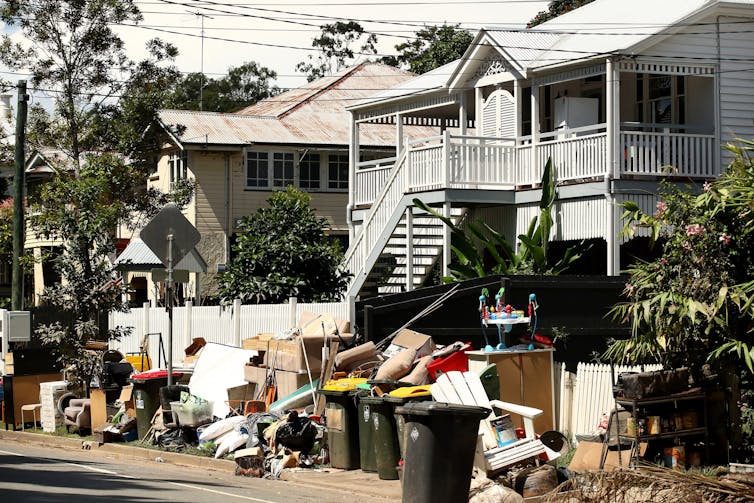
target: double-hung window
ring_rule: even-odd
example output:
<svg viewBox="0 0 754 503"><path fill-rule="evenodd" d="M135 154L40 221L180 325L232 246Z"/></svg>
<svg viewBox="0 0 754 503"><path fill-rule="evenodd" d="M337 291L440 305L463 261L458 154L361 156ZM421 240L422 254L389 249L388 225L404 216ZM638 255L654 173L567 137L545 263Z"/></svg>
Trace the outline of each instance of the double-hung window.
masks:
<svg viewBox="0 0 754 503"><path fill-rule="evenodd" d="M329 154L328 169L328 189L348 189L349 158L347 154Z"/></svg>
<svg viewBox="0 0 754 503"><path fill-rule="evenodd" d="M289 185L294 185L294 154L290 152L275 152L273 155L273 187L285 187Z"/></svg>
<svg viewBox="0 0 754 503"><path fill-rule="evenodd" d="M299 187L302 189L320 189L320 154L307 152L300 158L299 165Z"/></svg>
<svg viewBox="0 0 754 503"><path fill-rule="evenodd" d="M171 185L180 180L186 179L187 177L188 161L187 163L188 155L186 150L182 150L177 153L171 153L168 160L169 174L169 180Z"/></svg>
<svg viewBox="0 0 754 503"><path fill-rule="evenodd" d="M246 186L264 188L269 187L269 154L266 152L261 152L252 151L247 152L246 161Z"/></svg>

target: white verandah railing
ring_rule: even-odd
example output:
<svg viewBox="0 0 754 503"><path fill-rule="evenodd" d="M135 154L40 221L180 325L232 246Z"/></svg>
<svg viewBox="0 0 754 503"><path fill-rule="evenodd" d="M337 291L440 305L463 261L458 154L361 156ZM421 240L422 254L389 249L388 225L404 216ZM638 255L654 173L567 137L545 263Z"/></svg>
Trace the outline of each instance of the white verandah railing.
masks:
<svg viewBox="0 0 754 503"><path fill-rule="evenodd" d="M538 184L548 158L552 159L558 181L600 178L608 175L607 136L605 123L539 134L533 165L531 151L531 136L515 139L454 135L446 134L409 142L407 147L410 169L405 192L413 192L451 188L471 188L508 190L513 186L524 186ZM662 131L656 132L657 124L623 123L619 138L619 164L621 175L665 176L664 167L670 165L674 167L673 175L706 178L712 178L719 174L716 166L715 135L670 132L674 130L688 130L685 126L662 125ZM357 205L371 205L385 186L392 170L396 166L396 157L360 163L356 172L355 201Z"/></svg>

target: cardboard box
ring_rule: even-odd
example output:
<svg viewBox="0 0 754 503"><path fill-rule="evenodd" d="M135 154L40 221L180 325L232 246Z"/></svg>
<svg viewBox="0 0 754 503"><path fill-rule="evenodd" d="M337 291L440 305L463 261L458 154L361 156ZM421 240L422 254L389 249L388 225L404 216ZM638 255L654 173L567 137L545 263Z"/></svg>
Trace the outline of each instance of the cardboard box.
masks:
<svg viewBox="0 0 754 503"><path fill-rule="evenodd" d="M281 340L275 339L265 340L258 337L244 340L242 344L244 349L264 352L263 361L264 365L273 367L277 369L292 372L301 372L307 370L306 363L300 337L289 340ZM303 336L309 367L312 373L320 371L324 336ZM350 334L341 334L341 338L347 342L354 337ZM339 339L334 336L329 336L327 343Z"/></svg>
<svg viewBox="0 0 754 503"><path fill-rule="evenodd" d="M388 358L407 348L414 348L417 352L417 358L429 355L435 350L435 345L431 337L427 335L407 329L402 329L393 339L391 343L383 353L386 358Z"/></svg>
<svg viewBox="0 0 754 503"><path fill-rule="evenodd" d="M567 469L577 472L590 471L598 471L601 457L603 444L600 442L594 442L582 441L579 444ZM608 450L603 469L605 471L613 471L617 469L629 467L631 458L631 448L624 448L619 454L617 450ZM643 456L646 452L648 444L642 441L639 445L639 456Z"/></svg>
<svg viewBox="0 0 754 503"><path fill-rule="evenodd" d="M301 387L309 383L309 378L307 372L291 372L275 369L274 374L275 381L277 388L277 395L278 399L286 397L297 390ZM256 390L264 389L269 368L246 365L244 369L245 379L250 383L256 384ZM319 378L319 369L312 371L312 379Z"/></svg>
<svg viewBox="0 0 754 503"><path fill-rule="evenodd" d="M133 384L128 385L122 387L119 398L119 402L125 404L126 410L127 415L132 418L136 418L135 405L133 397Z"/></svg>

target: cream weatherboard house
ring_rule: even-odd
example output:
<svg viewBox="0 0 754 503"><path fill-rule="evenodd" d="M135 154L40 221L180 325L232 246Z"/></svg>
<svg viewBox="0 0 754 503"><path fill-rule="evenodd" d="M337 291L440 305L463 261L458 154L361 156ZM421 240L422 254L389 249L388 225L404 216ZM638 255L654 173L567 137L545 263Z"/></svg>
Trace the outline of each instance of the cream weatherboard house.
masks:
<svg viewBox="0 0 754 503"><path fill-rule="evenodd" d="M537 212L541 190L537 189L547 159L551 157L556 169L558 191L552 240L563 242L586 239L594 244L590 261L593 272L617 275L632 253L642 252L637 240L626 241L618 235L622 225L620 203L632 199L648 212L655 211L659 181L700 184L719 175L731 158L722 145L737 138L754 138L754 3L750 0L598 0L530 30L482 28L461 59L351 106L351 141L349 207L352 241L345 260L354 277L347 295L370 295L379 276L379 292L409 290L421 284L427 272L437 261L445 272L451 257L448 229L426 233L430 220L412 208L412 199L417 197L458 218L483 219L515 242ZM398 155L377 165L360 161L366 131L374 122L394 124ZM406 137L404 124L428 121L441 126L441 134L414 141ZM389 274L377 266L388 258L396 265Z"/></svg>
<svg viewBox="0 0 754 503"><path fill-rule="evenodd" d="M240 219L264 206L273 191L292 185L310 194L312 206L318 215L326 217L330 225L329 234L342 238L347 248L348 225L346 208L349 195L349 115L345 108L374 94L412 79L414 74L377 63L364 63L265 100L234 113L214 113L174 110L160 110L159 122L169 139L161 153L155 173L149 178L148 185L167 192L177 180L188 177L196 181L195 195L184 213L202 235L197 250L207 263L207 274L201 274L200 291L196 292L197 274L190 275L188 296L212 296L216 294L214 276L219 268L230 260L232 239ZM388 124L373 123L362 128L360 159L395 157L395 130ZM130 286L142 296L156 297L149 272L130 273ZM425 126L414 126L407 133L413 138L437 134L438 129Z"/></svg>

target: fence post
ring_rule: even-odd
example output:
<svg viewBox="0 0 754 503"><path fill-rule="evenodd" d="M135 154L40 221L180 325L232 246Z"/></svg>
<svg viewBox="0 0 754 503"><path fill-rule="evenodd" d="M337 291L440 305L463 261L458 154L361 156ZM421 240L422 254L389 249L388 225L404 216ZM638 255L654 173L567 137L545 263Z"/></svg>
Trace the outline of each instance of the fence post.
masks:
<svg viewBox="0 0 754 503"><path fill-rule="evenodd" d="M297 327L297 297L289 297L289 328Z"/></svg>
<svg viewBox="0 0 754 503"><path fill-rule="evenodd" d="M150 315L149 311L150 309L150 301L145 301L142 305L143 326L144 330L142 335L142 339L144 338L148 338L148 334L150 333L150 325L149 321ZM141 344L148 349L149 343L147 339L146 344Z"/></svg>
<svg viewBox="0 0 754 503"><path fill-rule="evenodd" d="M192 344L192 314L193 302L188 299L185 303L185 327L184 331L185 335L185 348Z"/></svg>
<svg viewBox="0 0 754 503"><path fill-rule="evenodd" d="M241 338L240 324L241 318L240 313L242 304L240 299L234 299L233 304L232 314L234 337L234 342L237 347L242 347Z"/></svg>

